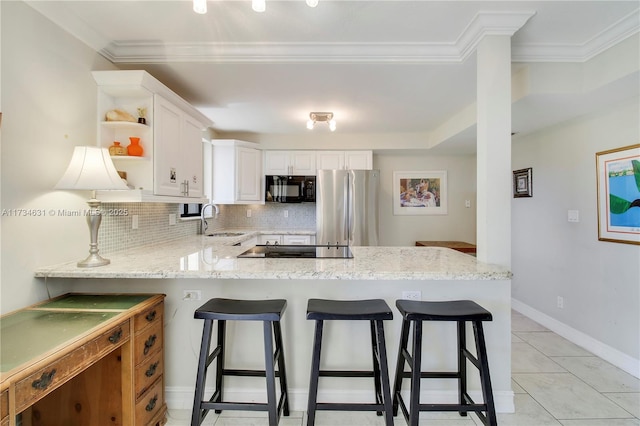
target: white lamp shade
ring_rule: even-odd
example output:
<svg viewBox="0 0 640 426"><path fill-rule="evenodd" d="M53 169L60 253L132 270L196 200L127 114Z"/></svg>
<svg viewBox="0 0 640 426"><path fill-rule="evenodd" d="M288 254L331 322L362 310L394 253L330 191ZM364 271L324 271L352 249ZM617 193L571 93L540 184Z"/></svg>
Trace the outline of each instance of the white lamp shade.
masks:
<svg viewBox="0 0 640 426"><path fill-rule="evenodd" d="M129 189L119 176L106 148L102 148L89 146L79 146L74 149L72 158L66 171L54 188L59 189L90 190L125 190Z"/></svg>

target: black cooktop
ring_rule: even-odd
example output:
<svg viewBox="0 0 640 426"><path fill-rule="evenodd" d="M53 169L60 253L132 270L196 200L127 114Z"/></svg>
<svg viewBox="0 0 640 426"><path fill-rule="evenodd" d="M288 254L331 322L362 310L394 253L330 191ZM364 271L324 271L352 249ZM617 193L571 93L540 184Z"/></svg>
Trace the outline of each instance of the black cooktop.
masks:
<svg viewBox="0 0 640 426"><path fill-rule="evenodd" d="M333 258L344 259L353 258L353 254L348 246L335 245L331 246L303 245L257 245L236 256L240 258Z"/></svg>

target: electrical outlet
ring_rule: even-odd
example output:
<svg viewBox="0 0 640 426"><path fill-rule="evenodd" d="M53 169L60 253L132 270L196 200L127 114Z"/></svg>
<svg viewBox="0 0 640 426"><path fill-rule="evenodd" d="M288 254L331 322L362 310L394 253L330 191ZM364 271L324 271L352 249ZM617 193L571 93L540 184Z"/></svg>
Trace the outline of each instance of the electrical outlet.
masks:
<svg viewBox="0 0 640 426"><path fill-rule="evenodd" d="M176 225L176 219L177 221L176 215L177 214L169 214L169 225Z"/></svg>
<svg viewBox="0 0 640 426"><path fill-rule="evenodd" d="M139 216L137 215L132 215L132 229L138 229L139 223Z"/></svg>
<svg viewBox="0 0 640 426"><path fill-rule="evenodd" d="M201 300L201 290L184 290L183 293L183 300L187 301L190 300Z"/></svg>
<svg viewBox="0 0 640 426"><path fill-rule="evenodd" d="M471 201L469 200L465 200L465 206L466 208L470 208L471 206Z"/></svg>
<svg viewBox="0 0 640 426"><path fill-rule="evenodd" d="M249 208L246 212L246 216L247 218L251 218L252 216L252 212Z"/></svg>
<svg viewBox="0 0 640 426"><path fill-rule="evenodd" d="M417 300L417 301L421 300L421 291L403 291L402 294L402 299L409 300Z"/></svg>
<svg viewBox="0 0 640 426"><path fill-rule="evenodd" d="M562 296L557 296L557 308L562 309L564 308L564 300Z"/></svg>
<svg viewBox="0 0 640 426"><path fill-rule="evenodd" d="M288 218L289 214L288 215L288 210L284 210L284 218Z"/></svg>

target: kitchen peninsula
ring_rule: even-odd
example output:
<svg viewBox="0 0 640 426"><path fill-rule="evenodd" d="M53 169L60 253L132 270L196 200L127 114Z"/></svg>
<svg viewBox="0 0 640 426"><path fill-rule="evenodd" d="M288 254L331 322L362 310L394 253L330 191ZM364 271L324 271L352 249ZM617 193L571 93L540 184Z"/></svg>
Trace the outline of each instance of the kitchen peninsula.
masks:
<svg viewBox="0 0 640 426"><path fill-rule="evenodd" d="M39 268L34 276L42 278L50 293L81 292L153 292L166 294L165 337L166 365L165 370L166 398L169 408L189 408L192 401L198 351L202 329L201 321L193 319L193 312L208 299L214 297L241 298L286 298L288 303L282 326L283 330L291 402L294 410L305 410L314 325L305 319L308 298L349 299L382 298L394 309L395 318L385 326L389 359L395 364L399 337L400 317L395 310L395 300L401 298L406 290L417 294L424 300L471 299L493 312L493 321L485 326L492 381L497 411L513 412L513 395L510 378L511 337L510 333L511 273L504 268L479 262L475 257L446 248L428 247L352 247L353 259L271 259L237 258L247 247L233 245L256 236L250 232L235 238L219 238L196 236L108 255L112 264L98 268L77 268L75 262ZM455 369L455 324L428 324L423 332L429 348L424 360L436 369ZM230 362L259 367L261 358L252 356L256 340L261 342L261 328L245 324L234 324L233 340L228 353ZM326 338L336 342L332 347L348 348L368 344L368 330L363 323L333 328L328 324ZM320 400L368 400L370 386L363 380L351 379L346 387L332 389L328 385ZM229 397L240 400L263 400L262 384L251 380L247 382L230 381ZM440 403L455 400L455 383L436 380L423 390L423 399ZM322 362L328 365L351 365L356 368L369 366L371 357L361 357L345 349L346 353L327 353ZM478 379L471 374L470 381L471 394L481 399ZM184 299L191 290L200 290L201 300Z"/></svg>

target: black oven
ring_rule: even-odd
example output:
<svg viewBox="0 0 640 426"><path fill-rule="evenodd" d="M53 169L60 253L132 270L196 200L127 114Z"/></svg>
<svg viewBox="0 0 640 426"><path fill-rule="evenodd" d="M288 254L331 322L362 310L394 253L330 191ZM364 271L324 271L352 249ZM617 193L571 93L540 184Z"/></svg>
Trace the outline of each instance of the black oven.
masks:
<svg viewBox="0 0 640 426"><path fill-rule="evenodd" d="M296 176L274 175L267 175L265 181L265 202L295 203L306 202L315 202L315 190L316 176Z"/></svg>

